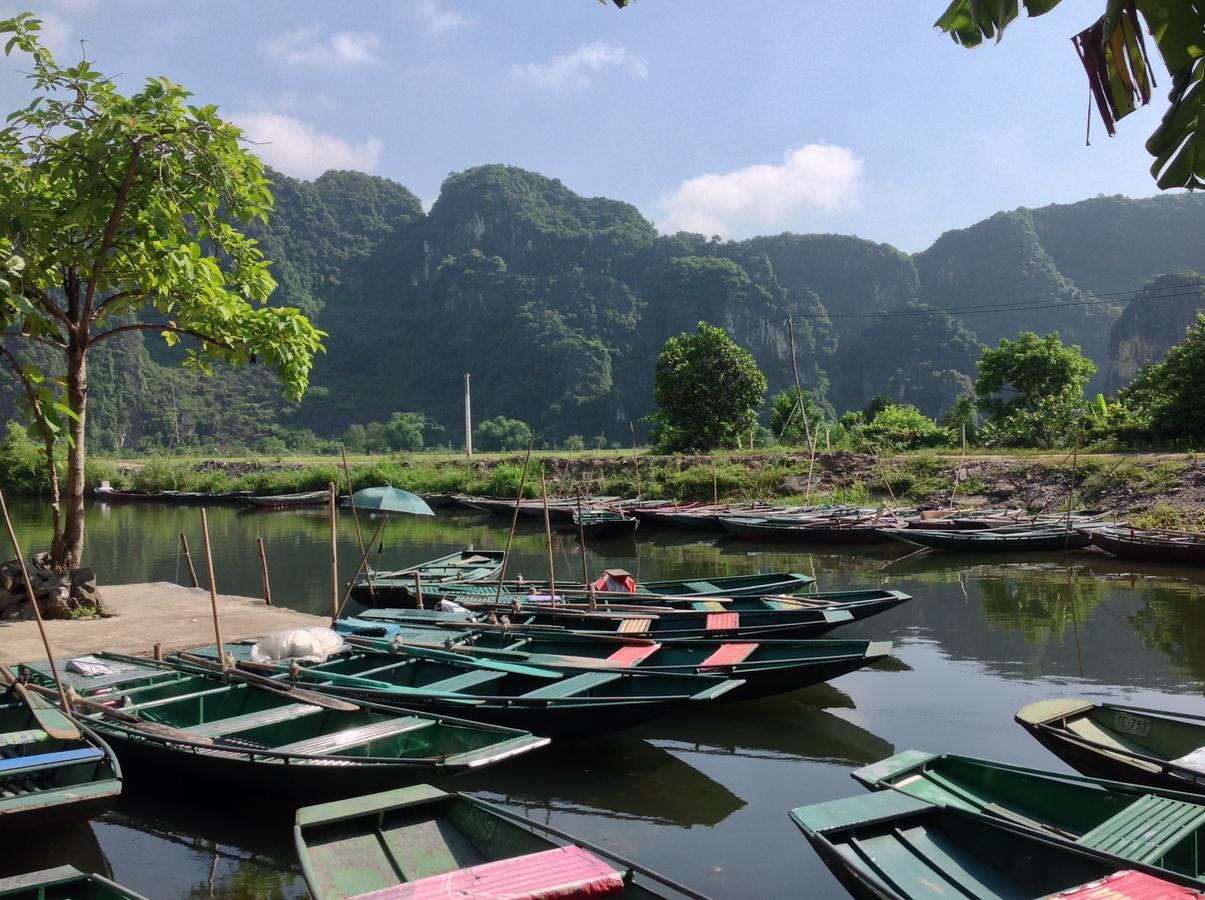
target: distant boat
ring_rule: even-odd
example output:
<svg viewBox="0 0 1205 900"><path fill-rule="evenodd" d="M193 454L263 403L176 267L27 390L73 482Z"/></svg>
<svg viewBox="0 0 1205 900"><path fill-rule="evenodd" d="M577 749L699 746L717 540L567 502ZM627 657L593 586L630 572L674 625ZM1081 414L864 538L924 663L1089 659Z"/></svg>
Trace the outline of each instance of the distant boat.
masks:
<svg viewBox="0 0 1205 900"><path fill-rule="evenodd" d="M1205 565L1205 534L1182 531L1150 530L1138 529L1126 526L1106 526L1087 530L1092 543L1101 549L1117 557L1189 565Z"/></svg>
<svg viewBox="0 0 1205 900"><path fill-rule="evenodd" d="M572 521L586 540L608 540L634 536L640 520L615 510L603 509L583 509L580 514L575 509L572 514Z"/></svg>
<svg viewBox="0 0 1205 900"><path fill-rule="evenodd" d="M368 576L361 574L355 580L351 588L351 597L364 605L386 607L400 606L413 607L416 603L416 591L421 587L426 594L448 584L477 583L496 577L501 568L506 554L502 551L479 551L466 549L416 565L396 570L378 570L371 573L371 590Z"/></svg>
<svg viewBox="0 0 1205 900"><path fill-rule="evenodd" d="M952 552L983 553L1057 552L1084 549L1090 542L1089 535L1064 527L1044 527L1004 530L947 530L899 529L884 531L887 536L903 542L926 548Z"/></svg>
<svg viewBox="0 0 1205 900"><path fill-rule="evenodd" d="M702 897L697 894L621 857L500 807L463 794L447 793L425 784L409 788L302 808L296 814L294 838L305 882L314 900L343 900L350 897L409 898L465 897L530 898L617 896L628 898Z"/></svg>
<svg viewBox="0 0 1205 900"><path fill-rule="evenodd" d="M242 498L244 502L258 508L275 509L286 509L321 506L329 503L330 493L326 489L306 492L271 495L253 495Z"/></svg>
<svg viewBox="0 0 1205 900"><path fill-rule="evenodd" d="M747 517L721 517L718 521L725 531L737 537L752 540L848 545L857 545L884 542L887 538L883 532L889 523L879 520L863 518L802 520Z"/></svg>
<svg viewBox="0 0 1205 900"><path fill-rule="evenodd" d="M84 873L68 864L56 868L27 873L22 875L0 878L0 898L10 898L14 900L91 900L147 900L147 898L100 875Z"/></svg>

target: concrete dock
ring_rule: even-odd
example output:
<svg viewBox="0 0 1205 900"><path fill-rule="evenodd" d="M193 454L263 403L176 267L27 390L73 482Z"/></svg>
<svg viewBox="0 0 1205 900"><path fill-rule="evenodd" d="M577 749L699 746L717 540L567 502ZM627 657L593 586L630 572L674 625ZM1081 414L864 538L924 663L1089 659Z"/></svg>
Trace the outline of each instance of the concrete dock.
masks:
<svg viewBox="0 0 1205 900"><path fill-rule="evenodd" d="M106 608L116 615L101 619L57 620L45 622L52 649L58 661L101 650L150 655L157 642L166 653L215 642L209 592L202 588L189 588L167 582L101 586L100 590ZM258 638L272 631L330 625L330 618L265 605L262 599L218 594L218 609L224 641ZM46 659L36 621L1 621L0 626L0 664L9 664Z"/></svg>

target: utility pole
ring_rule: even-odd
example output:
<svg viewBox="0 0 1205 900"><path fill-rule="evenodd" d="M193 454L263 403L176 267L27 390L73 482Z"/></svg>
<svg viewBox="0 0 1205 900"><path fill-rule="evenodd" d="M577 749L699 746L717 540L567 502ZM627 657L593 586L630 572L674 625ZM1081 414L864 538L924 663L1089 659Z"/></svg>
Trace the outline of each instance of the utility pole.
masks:
<svg viewBox="0 0 1205 900"><path fill-rule="evenodd" d="M472 433L471 397L470 390L470 374L465 372L464 381L465 386L464 401L465 445L466 459L472 459Z"/></svg>

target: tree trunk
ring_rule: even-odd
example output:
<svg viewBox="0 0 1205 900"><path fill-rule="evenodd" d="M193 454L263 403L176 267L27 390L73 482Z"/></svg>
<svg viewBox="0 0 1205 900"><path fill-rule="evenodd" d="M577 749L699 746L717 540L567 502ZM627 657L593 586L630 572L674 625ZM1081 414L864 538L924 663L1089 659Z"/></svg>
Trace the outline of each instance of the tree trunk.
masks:
<svg viewBox="0 0 1205 900"><path fill-rule="evenodd" d="M54 559L55 565L67 571L80 567L83 553L85 532L84 503L86 447L85 438L87 392L87 349L72 348L68 355L67 405L75 415L69 423L70 444L68 450L68 470L63 498L65 510L62 538L56 545Z"/></svg>

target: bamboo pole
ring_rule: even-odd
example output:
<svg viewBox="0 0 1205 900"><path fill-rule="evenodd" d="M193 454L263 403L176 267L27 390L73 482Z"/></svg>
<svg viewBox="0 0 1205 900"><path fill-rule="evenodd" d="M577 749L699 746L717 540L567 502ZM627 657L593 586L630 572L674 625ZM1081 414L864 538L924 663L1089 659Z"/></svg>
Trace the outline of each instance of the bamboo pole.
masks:
<svg viewBox="0 0 1205 900"><path fill-rule="evenodd" d="M338 618L339 604L337 550L337 519L335 482L328 483L329 499L330 529L330 567L332 614L332 624Z"/></svg>
<svg viewBox="0 0 1205 900"><path fill-rule="evenodd" d="M639 464L639 458L634 427L634 423L630 420L629 425L632 437L633 453L633 458L635 470L636 494L637 500L642 499L642 494Z"/></svg>
<svg viewBox="0 0 1205 900"><path fill-rule="evenodd" d="M265 605L272 606L271 592L269 574L264 542L262 537L257 537L256 541L261 567L261 573L264 591Z"/></svg>
<svg viewBox="0 0 1205 900"><path fill-rule="evenodd" d="M186 562L193 587L195 588L199 586L199 582L191 556L186 536L182 531L179 536L184 556Z"/></svg>
<svg viewBox="0 0 1205 900"><path fill-rule="evenodd" d="M590 584L588 569L585 538L584 533L584 525L582 517L582 497L580 485L578 483L576 492L577 504L577 510L579 529L579 540L581 551L581 555L583 582L583 586L588 589Z"/></svg>
<svg viewBox="0 0 1205 900"><path fill-rule="evenodd" d="M415 570L414 575L417 608L421 610L425 608L423 598L421 572Z"/></svg>
<svg viewBox="0 0 1205 900"><path fill-rule="evenodd" d="M352 513L359 549L363 555L365 548L361 528L355 503L354 492L346 455L345 447L341 445L342 463L347 484L349 501ZM375 596L371 574L370 570L365 570L370 596Z"/></svg>
<svg viewBox="0 0 1205 900"><path fill-rule="evenodd" d="M788 318L789 328L789 339L791 358L798 403L805 430L805 435L809 448L809 464L807 484L805 495L805 504L810 503L810 498L818 436L813 437L805 405L797 363L792 315Z"/></svg>
<svg viewBox="0 0 1205 900"><path fill-rule="evenodd" d="M534 434L530 439L525 460L524 467L512 517L512 522L499 572L495 603L500 602L508 562L514 535L516 530L519 513L527 477L534 439Z"/></svg>
<svg viewBox="0 0 1205 900"><path fill-rule="evenodd" d="M362 555L355 572L349 581L340 603L335 617L336 621L341 615L348 601L356 579L361 569L365 566L367 558L371 551L372 547L383 528L386 520L382 518L372 539L369 543Z"/></svg>
<svg viewBox="0 0 1205 900"><path fill-rule="evenodd" d="M713 504L718 506L718 480L714 455L711 459L713 479Z"/></svg>
<svg viewBox="0 0 1205 900"><path fill-rule="evenodd" d="M203 543L209 583L209 588L217 649L220 666L223 673L227 672L227 666L217 604L217 595L206 509L202 507L200 511L203 534Z"/></svg>
<svg viewBox="0 0 1205 900"><path fill-rule="evenodd" d="M39 605L30 579L21 548L9 515L2 491L0 491L0 511L3 515L9 538L20 567L25 588L34 612L37 624L51 670L54 677L63 711L70 714L71 708L68 704L67 697L45 628Z"/></svg>
<svg viewBox="0 0 1205 900"><path fill-rule="evenodd" d="M549 592L550 602L554 601L556 589L553 547L549 513L547 490L543 466L541 466L541 489L543 501L544 522L545 526L549 574Z"/></svg>

